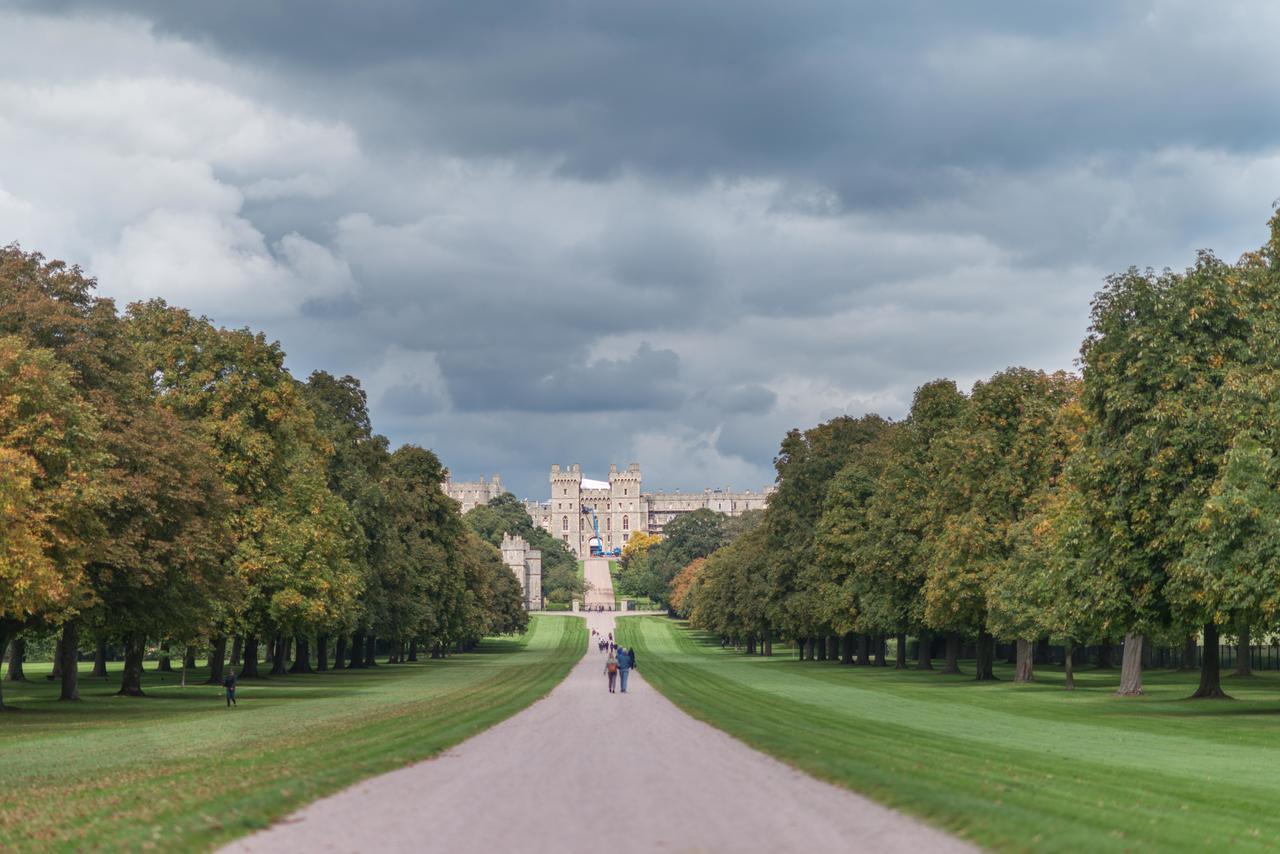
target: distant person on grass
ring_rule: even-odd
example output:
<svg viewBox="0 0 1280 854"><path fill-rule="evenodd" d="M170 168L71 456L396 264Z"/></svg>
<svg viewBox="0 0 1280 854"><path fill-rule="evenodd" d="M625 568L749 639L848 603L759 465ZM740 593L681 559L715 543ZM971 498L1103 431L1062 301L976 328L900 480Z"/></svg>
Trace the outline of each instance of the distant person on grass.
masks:
<svg viewBox="0 0 1280 854"><path fill-rule="evenodd" d="M616 658L620 676L620 689L622 693L627 693L627 684L629 671L634 665L634 660L631 652L627 648L619 647Z"/></svg>
<svg viewBox="0 0 1280 854"><path fill-rule="evenodd" d="M226 705L229 707L237 705L235 695L237 680L236 674L233 670L228 673L223 683L226 691Z"/></svg>
<svg viewBox="0 0 1280 854"><path fill-rule="evenodd" d="M615 685L619 671L619 661L611 649L605 665L605 671L608 681L608 689L610 693L615 693Z"/></svg>

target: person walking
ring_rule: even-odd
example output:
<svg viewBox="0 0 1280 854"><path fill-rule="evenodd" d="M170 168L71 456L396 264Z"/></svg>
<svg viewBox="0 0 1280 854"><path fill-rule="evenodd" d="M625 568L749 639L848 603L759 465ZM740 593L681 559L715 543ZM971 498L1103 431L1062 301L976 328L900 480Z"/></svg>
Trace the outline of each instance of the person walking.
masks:
<svg viewBox="0 0 1280 854"><path fill-rule="evenodd" d="M627 688L628 674L633 665L633 660L632 655L628 649L620 647L616 656L619 670L620 692L627 693Z"/></svg>
<svg viewBox="0 0 1280 854"><path fill-rule="evenodd" d="M233 670L228 673L223 683L226 691L226 705L229 707L237 705L235 695L237 681L236 672Z"/></svg>
<svg viewBox="0 0 1280 854"><path fill-rule="evenodd" d="M611 650L605 665L605 672L608 682L608 689L610 693L615 693L615 684L618 677L619 669L619 663L617 658Z"/></svg>

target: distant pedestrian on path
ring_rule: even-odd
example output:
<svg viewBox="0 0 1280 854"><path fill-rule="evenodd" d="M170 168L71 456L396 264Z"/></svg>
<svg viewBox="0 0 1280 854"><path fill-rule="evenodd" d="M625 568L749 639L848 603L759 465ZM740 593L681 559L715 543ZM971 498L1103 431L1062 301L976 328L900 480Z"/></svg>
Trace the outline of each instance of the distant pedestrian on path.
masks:
<svg viewBox="0 0 1280 854"><path fill-rule="evenodd" d="M616 657L620 676L620 689L622 693L627 693L627 688L628 674L633 665L633 657L628 649L620 647Z"/></svg>
<svg viewBox="0 0 1280 854"><path fill-rule="evenodd" d="M608 689L610 693L615 693L615 685L619 671L619 662L613 651L610 651L605 667L605 671L608 681Z"/></svg>
<svg viewBox="0 0 1280 854"><path fill-rule="evenodd" d="M236 705L235 691L236 691L237 678L233 669L228 674L223 683L226 691L226 705L229 707Z"/></svg>

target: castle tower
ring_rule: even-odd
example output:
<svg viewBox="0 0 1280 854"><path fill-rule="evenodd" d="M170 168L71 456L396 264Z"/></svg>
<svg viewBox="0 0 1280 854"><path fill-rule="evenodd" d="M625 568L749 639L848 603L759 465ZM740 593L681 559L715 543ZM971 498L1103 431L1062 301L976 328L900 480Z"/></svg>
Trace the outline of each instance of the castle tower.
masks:
<svg viewBox="0 0 1280 854"><path fill-rule="evenodd" d="M581 511L581 485L582 477L580 465L574 464L563 469L558 465L552 465L550 475L551 489L550 508L550 534L563 540L572 552L582 557L583 523Z"/></svg>
<svg viewBox="0 0 1280 854"><path fill-rule="evenodd" d="M626 471L619 471L617 465L611 465L609 474L610 494L609 527L610 537L606 539L610 548L624 546L629 537L638 531L648 531L646 505L641 495L642 476L638 463L630 463Z"/></svg>
<svg viewBox="0 0 1280 854"><path fill-rule="evenodd" d="M515 575L520 585L525 608L529 610L541 610L543 606L542 589L541 554L539 550L530 549L528 543L521 537L505 533L500 548L504 562Z"/></svg>

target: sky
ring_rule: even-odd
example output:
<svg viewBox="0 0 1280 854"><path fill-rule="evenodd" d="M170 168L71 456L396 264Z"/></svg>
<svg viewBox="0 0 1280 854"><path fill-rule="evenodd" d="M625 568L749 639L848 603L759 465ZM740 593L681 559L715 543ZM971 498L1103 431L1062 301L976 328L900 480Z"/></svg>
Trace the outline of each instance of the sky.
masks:
<svg viewBox="0 0 1280 854"><path fill-rule="evenodd" d="M379 432L434 449L459 480L498 473L518 496L546 498L550 464L582 463L586 476L604 477L610 463L642 463L646 489L759 488L773 481L772 459L784 434L845 413L903 417L918 384L946 375L965 387L1008 366L1073 369L1093 296L1108 275L1132 266L1183 269L1204 248L1230 260L1261 243L1280 188L1280 94L1274 63L1280 5L1271 2L871 3L829 0L415 2L411 0L177 3L166 0L0 0L0 241L80 264L119 305L159 296L230 327L250 326L281 342L297 377L318 369L361 378Z"/></svg>

